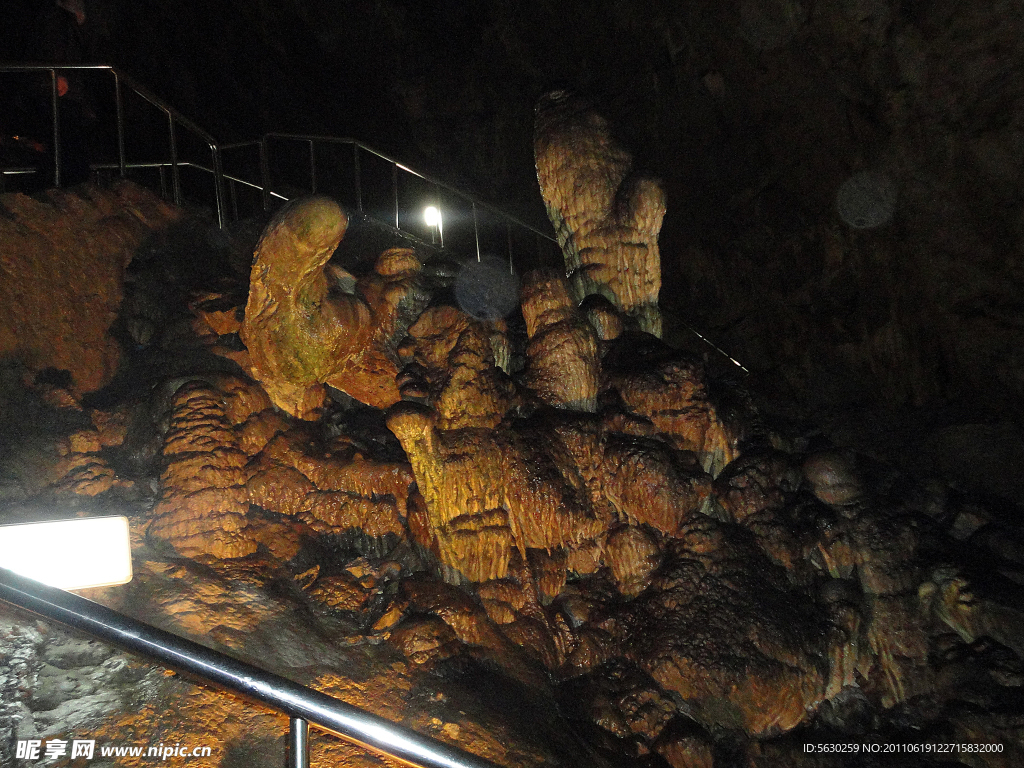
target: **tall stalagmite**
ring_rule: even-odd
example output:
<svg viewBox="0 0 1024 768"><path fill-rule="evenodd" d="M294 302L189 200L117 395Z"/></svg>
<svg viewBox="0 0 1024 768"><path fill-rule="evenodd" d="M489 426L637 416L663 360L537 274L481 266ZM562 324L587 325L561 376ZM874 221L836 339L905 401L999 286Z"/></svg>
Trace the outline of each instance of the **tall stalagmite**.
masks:
<svg viewBox="0 0 1024 768"><path fill-rule="evenodd" d="M576 302L591 294L600 293L637 320L644 331L660 336L663 325L657 303L662 281L658 237L666 208L664 193L659 182L632 172L632 156L613 139L607 122L580 97L557 90L542 97L536 106L535 157L541 193L561 246Z"/></svg>

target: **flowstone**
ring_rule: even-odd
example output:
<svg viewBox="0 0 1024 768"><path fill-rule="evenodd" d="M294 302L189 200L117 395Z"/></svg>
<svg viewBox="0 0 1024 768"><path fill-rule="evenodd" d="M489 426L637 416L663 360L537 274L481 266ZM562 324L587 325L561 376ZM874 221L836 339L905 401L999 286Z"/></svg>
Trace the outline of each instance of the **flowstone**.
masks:
<svg viewBox="0 0 1024 768"><path fill-rule="evenodd" d="M34 509L123 510L130 518L137 569L131 585L90 592L101 603L249 660L507 766L731 765L737 762L808 765L803 743L859 743L876 733L895 743L920 743L924 733L951 742L1002 745L971 764L1007 767L1023 761L1021 552L1020 527L1003 512L917 482L863 455L793 440L759 425L746 397L715 377L703 360L657 339L657 195L646 182L629 182L629 159L609 142L604 122L574 112L548 134L543 186L577 247L599 231L611 238L567 254L570 277L549 269L524 276L519 318L481 319L439 301L429 308L421 255L404 247L383 251L366 274L352 275L330 260L348 225L340 206L322 197L296 201L271 221L260 242L248 284L197 286L178 309L189 317L127 357L144 386L86 401L60 377L4 372L4 399L45 418L51 431L20 442L5 436L3 520L26 519ZM15 697L0 708L3 730L20 738L57 738L87 730L105 741L193 742L219 734L214 754L191 765L228 768L244 759L280 761L284 718L147 670L107 649L97 650L5 610L2 689ZM314 765L380 765L380 760L327 737L315 741ZM595 150L609 166L588 176ZM651 215L624 219L620 202ZM593 212L616 215L614 233ZM618 248L642 235L643 248Z"/></svg>

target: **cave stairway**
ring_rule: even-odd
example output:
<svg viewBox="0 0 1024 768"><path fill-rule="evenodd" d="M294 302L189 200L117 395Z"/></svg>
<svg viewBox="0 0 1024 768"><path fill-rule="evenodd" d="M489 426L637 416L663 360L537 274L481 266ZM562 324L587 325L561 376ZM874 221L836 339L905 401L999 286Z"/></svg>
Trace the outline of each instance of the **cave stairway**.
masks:
<svg viewBox="0 0 1024 768"><path fill-rule="evenodd" d="M265 219L292 198L319 193L336 199L350 215L350 239L368 241L374 246L408 245L416 248L429 260L436 255L459 261L487 254L504 259L517 271L562 265L561 253L552 232L545 232L502 211L471 194L418 171L356 139L330 136L271 133L246 141L225 144L112 65L0 64L0 93L4 93L5 126L0 140L0 192L40 190L90 180L100 182L124 177L156 191L175 204L209 210L222 230L248 219ZM62 97L72 78L80 98Z"/></svg>

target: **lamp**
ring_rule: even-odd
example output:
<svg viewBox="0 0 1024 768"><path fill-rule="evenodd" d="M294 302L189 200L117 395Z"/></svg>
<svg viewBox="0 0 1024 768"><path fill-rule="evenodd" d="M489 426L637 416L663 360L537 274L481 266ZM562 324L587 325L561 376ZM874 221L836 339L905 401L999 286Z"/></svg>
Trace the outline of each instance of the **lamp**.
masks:
<svg viewBox="0 0 1024 768"><path fill-rule="evenodd" d="M424 208L424 221L428 226L440 228L441 224L441 215L440 210L435 206L431 205Z"/></svg>
<svg viewBox="0 0 1024 768"><path fill-rule="evenodd" d="M123 515L26 523L0 526L0 567L54 587L70 590L128 583L132 578L132 569L128 520Z"/></svg>
<svg viewBox="0 0 1024 768"><path fill-rule="evenodd" d="M439 208L433 205L429 205L423 210L424 221L432 230L432 242L436 242L433 238L435 234L441 237L443 245L442 219L441 212Z"/></svg>

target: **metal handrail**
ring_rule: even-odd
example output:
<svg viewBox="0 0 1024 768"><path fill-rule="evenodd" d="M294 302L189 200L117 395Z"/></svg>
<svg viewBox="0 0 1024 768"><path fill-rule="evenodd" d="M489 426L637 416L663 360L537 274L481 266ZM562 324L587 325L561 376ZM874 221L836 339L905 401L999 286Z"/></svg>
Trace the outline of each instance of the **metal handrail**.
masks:
<svg viewBox="0 0 1024 768"><path fill-rule="evenodd" d="M436 187L445 189L480 207L488 210L500 217L516 225L552 242L557 243L556 238L488 203L472 194L456 188L433 176L415 170L396 159L380 151L357 139L346 137L337 137L317 135L270 132L264 135L259 141L270 139L292 140L306 142L315 142L349 144L390 163L398 169L424 180Z"/></svg>
<svg viewBox="0 0 1024 768"><path fill-rule="evenodd" d="M471 204L477 259L481 257L478 209L486 209L505 221L508 236L510 268L513 262L512 251L511 223L532 233L538 238L538 248L541 238L557 245L555 238L468 193L457 189L431 176L414 170L392 157L356 139L306 134L268 133L255 140L220 144L208 133L111 65L93 64L0 64L0 72L49 71L51 78L51 104L53 124L55 181L59 187L61 174L59 108L57 84L57 70L107 70L114 76L118 146L118 171L123 178L129 168L150 167L171 168L174 204L182 204L179 168L191 167L212 175L218 225L223 228L227 225L224 184L229 181L233 203L236 183L261 191L264 212L271 210L271 197L287 200L285 196L273 190L268 153L268 141L272 139L302 142L309 145L311 192L315 194L318 179L315 146L316 142L347 144L353 146L354 156L356 205L359 213L363 213L359 152L364 151L391 164L395 219L393 229L403 236L428 245L433 245L400 228L397 182L398 169L413 175L440 189L445 189ZM153 163L130 163L126 160L122 85L130 87L135 93L166 114L168 120L170 161ZM259 149L260 183L223 173L223 151L255 146ZM176 125L185 128L201 138L210 148L212 163L210 169L198 163L181 160L178 155ZM705 344L737 366L745 373L750 373L740 362L684 322L685 327ZM113 164L97 164L93 168L112 168ZM444 249L444 237L442 231L440 245Z"/></svg>
<svg viewBox="0 0 1024 768"><path fill-rule="evenodd" d="M197 643L139 621L99 604L0 568L0 599L45 618L85 632L97 638L186 674L267 705L291 717L289 768L305 768L308 764L307 727L311 724L324 731L419 768L496 768L494 764L465 751L423 735L315 690Z"/></svg>
<svg viewBox="0 0 1024 768"><path fill-rule="evenodd" d="M57 76L58 71L77 70L104 70L110 72L114 78L118 148L118 165L121 175L125 176L128 165L125 150L125 129L123 107L122 88L126 85L139 96L166 115L170 132L169 143L175 204L181 204L181 197L176 126L180 126L190 131L204 141L210 149L213 166L219 168L219 150L216 140L208 133L112 65L94 64L27 63L23 64L0 64L0 73L31 72L49 72L51 81L50 93L52 128L54 143L53 161L55 186L61 186L62 164L60 145L60 105ZM214 194L219 224L222 228L225 224L222 178L214 176Z"/></svg>

